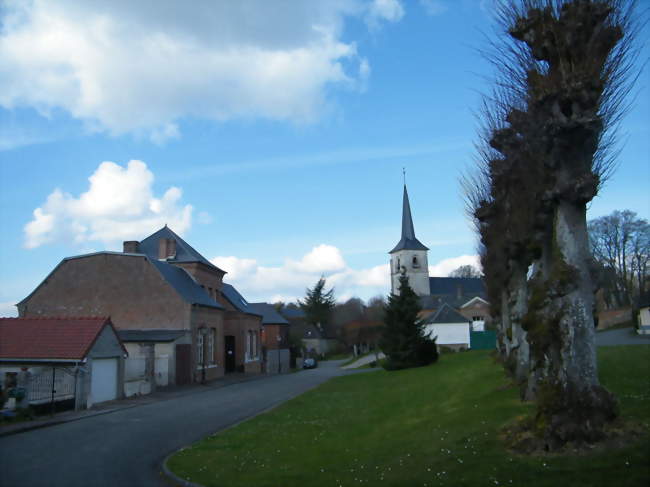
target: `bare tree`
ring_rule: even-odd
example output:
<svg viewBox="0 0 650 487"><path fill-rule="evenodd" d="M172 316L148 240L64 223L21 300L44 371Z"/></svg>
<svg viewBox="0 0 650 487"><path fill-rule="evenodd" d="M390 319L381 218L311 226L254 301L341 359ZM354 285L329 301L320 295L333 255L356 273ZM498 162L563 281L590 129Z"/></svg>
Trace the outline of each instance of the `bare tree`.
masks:
<svg viewBox="0 0 650 487"><path fill-rule="evenodd" d="M601 217L590 221L588 227L591 248L594 258L605 267L614 270L615 280L613 287L617 305L621 306L638 303L639 296L644 292L649 277L650 267L650 224L644 219L638 218L636 213L629 210L615 211L610 215Z"/></svg>
<svg viewBox="0 0 650 487"><path fill-rule="evenodd" d="M470 278L478 278L482 277L482 273L475 266L469 265L462 265L449 273L447 277Z"/></svg>

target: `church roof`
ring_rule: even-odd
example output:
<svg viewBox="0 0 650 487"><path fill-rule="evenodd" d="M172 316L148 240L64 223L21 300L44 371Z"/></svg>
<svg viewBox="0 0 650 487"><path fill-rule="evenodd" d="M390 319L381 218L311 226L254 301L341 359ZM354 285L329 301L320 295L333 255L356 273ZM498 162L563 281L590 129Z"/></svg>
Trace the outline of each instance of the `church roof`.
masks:
<svg viewBox="0 0 650 487"><path fill-rule="evenodd" d="M425 246L415 237L414 228L406 185L404 185L403 202L402 227L402 232L400 241L397 244L389 253L391 254L401 250L430 250Z"/></svg>
<svg viewBox="0 0 650 487"><path fill-rule="evenodd" d="M444 303L437 311L431 314L424 319L424 323L429 324L439 324L462 323L468 323L470 320L463 316L446 303Z"/></svg>
<svg viewBox="0 0 650 487"><path fill-rule="evenodd" d="M430 294L436 296L445 295L462 296L467 295L485 297L485 284L481 278L469 278L447 277L429 277L430 290Z"/></svg>
<svg viewBox="0 0 650 487"><path fill-rule="evenodd" d="M167 259L167 261L180 263L185 262L199 262L212 268L225 272L214 265L168 227L166 225L156 232L139 242L138 251L146 255L152 259L158 259L159 240L164 238L176 240L176 255L172 258Z"/></svg>

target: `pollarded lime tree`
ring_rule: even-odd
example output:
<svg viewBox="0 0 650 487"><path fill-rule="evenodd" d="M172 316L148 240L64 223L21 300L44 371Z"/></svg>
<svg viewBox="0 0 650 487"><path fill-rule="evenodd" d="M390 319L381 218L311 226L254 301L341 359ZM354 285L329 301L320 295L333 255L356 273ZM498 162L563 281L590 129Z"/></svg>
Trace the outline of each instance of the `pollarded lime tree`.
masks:
<svg viewBox="0 0 650 487"><path fill-rule="evenodd" d="M586 205L592 200L613 168L611 150L615 126L621 116L630 79L633 32L632 18L634 2L620 0L503 0L499 13L504 35L492 58L500 72L493 95L485 103L482 164L477 177L465 181L471 213L475 217L484 249L482 259L490 296L500 317L501 347L506 363L513 364L526 397L538 401L535 428L550 449L572 441L594 441L602 437L605 425L617 415L615 398L598 383L593 316L593 287L589 268L590 258L586 221Z"/></svg>

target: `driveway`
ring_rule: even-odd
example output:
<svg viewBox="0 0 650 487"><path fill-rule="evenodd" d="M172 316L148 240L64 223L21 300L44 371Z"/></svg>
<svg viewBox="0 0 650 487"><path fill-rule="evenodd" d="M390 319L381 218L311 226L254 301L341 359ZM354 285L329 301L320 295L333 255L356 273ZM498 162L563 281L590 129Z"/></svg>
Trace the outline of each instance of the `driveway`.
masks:
<svg viewBox="0 0 650 487"><path fill-rule="evenodd" d="M161 463L167 455L182 447L273 407L318 385L335 376L353 373L340 369L341 361L320 362L317 369L241 383L127 409L0 438L0 484L4 487L60 486L71 487L88 487L169 486L160 474Z"/></svg>

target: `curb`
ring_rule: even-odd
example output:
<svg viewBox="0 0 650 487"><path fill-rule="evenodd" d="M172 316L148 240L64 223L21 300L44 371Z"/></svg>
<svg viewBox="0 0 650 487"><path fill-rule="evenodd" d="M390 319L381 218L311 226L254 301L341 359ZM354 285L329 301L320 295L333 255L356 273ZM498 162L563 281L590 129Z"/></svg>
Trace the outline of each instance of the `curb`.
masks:
<svg viewBox="0 0 650 487"><path fill-rule="evenodd" d="M177 485L184 487L206 487L201 484L195 483L179 477L170 470L167 465L168 460L174 455L186 447L184 447L171 453L166 456L162 463L162 472L167 478L169 480L173 482Z"/></svg>
<svg viewBox="0 0 650 487"><path fill-rule="evenodd" d="M39 423L26 424L24 427L16 428L11 430L3 431L0 428L0 437L10 436L16 434L58 425L66 423L74 422L93 417L113 413L119 411L125 410L140 406L145 404L133 404L128 406L105 410L99 411L81 416L69 418L64 418L56 420L46 421Z"/></svg>
<svg viewBox="0 0 650 487"><path fill-rule="evenodd" d="M11 429L4 431L0 427L0 437L4 437L26 432L81 420L93 417L117 412L158 402L162 402L190 395L203 393L246 382L251 382L265 378L272 377L265 374L261 374L258 376L254 376L250 378L220 385L217 387L209 386L204 389L189 391L185 394L180 394L173 397L161 398L157 400L145 401L141 403L127 405L99 411L75 417L56 419L39 423L26 424L22 427Z"/></svg>

